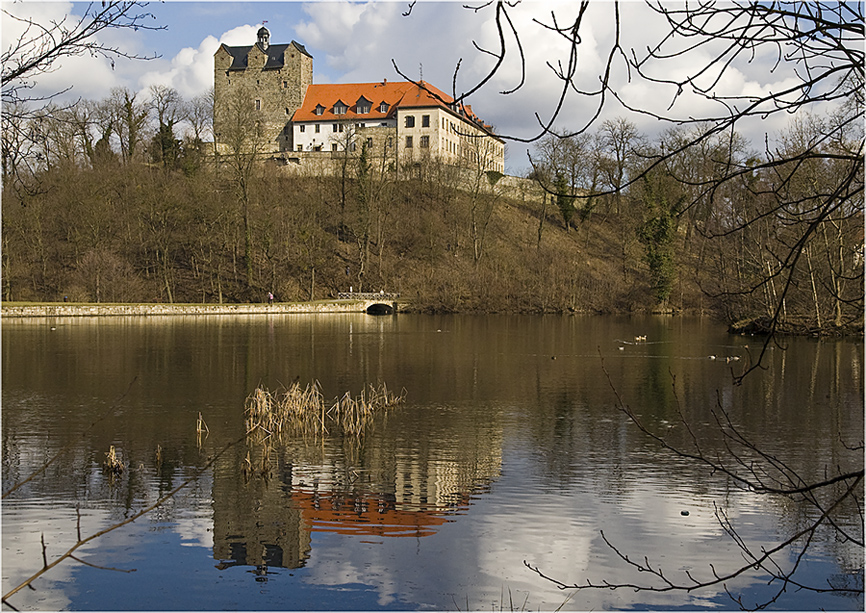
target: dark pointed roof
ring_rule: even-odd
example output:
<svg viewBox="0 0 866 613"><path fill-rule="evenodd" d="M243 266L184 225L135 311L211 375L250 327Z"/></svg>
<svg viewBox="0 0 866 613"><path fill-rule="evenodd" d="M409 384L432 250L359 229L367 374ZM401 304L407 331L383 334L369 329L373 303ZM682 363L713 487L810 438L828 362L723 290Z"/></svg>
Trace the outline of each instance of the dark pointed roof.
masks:
<svg viewBox="0 0 866 613"><path fill-rule="evenodd" d="M248 62L248 55L254 46L258 46L260 50L268 56L264 68L267 69L273 69L282 68L284 64L284 54L291 47L303 54L311 58L312 57L302 44L294 41L288 44L275 44L269 45L267 49L263 49L259 44L242 46L230 46L223 44L222 47L232 56L232 61L229 70L243 70L247 68Z"/></svg>

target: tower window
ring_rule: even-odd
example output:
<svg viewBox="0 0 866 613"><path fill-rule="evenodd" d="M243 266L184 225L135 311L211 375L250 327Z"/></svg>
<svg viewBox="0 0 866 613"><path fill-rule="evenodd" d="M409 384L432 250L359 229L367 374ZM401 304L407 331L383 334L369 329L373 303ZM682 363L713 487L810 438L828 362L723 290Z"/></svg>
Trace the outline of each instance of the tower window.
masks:
<svg viewBox="0 0 866 613"><path fill-rule="evenodd" d="M261 101L260 99L256 99L255 102L255 109L256 111L260 111L261 109Z"/></svg>

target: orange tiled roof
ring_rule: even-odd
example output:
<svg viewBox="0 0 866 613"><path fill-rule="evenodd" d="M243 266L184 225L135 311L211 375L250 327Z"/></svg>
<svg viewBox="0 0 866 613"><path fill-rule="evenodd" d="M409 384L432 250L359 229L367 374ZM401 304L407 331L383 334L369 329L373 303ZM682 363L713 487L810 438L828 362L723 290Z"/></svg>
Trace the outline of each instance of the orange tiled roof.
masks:
<svg viewBox="0 0 866 613"><path fill-rule="evenodd" d="M337 119L380 120L393 117L397 108L450 108L454 101L452 97L428 83L423 82L423 88L411 82L391 82L384 81L371 83L333 84L313 84L308 87L302 106L293 114L292 122L327 121ZM479 125L485 126L468 105L461 105L461 109L466 117ZM362 98L370 103L370 113L358 113L357 104ZM341 101L347 108L346 113L338 115L334 113L334 106ZM325 108L322 115L316 115L315 108L320 105ZM380 109L383 102L387 104L387 111L383 113Z"/></svg>

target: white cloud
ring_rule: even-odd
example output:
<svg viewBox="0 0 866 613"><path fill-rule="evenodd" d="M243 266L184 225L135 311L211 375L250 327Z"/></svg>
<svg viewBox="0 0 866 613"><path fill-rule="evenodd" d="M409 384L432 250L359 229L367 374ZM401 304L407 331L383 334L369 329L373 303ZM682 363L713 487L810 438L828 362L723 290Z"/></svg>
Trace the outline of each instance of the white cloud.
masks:
<svg viewBox="0 0 866 613"><path fill-rule="evenodd" d="M250 45L256 41L258 30L262 24L238 26L222 34L219 38L208 36L196 47L184 47L168 63L163 62L141 76L138 82L140 89L145 89L153 85L162 85L176 89L184 98L189 99L207 92L213 85L214 54L221 44L232 46Z"/></svg>
<svg viewBox="0 0 866 613"><path fill-rule="evenodd" d="M2 543L3 573L4 590L19 584L43 567L43 542L47 547L48 559L53 561L62 552L66 551L77 542L76 533L73 528L78 524L83 535L93 534L111 524L109 513L101 509L91 508L82 509L79 517L71 503L67 505L56 501L49 505L41 500L17 500L3 501ZM15 606L30 610L65 610L72 604L69 595L62 589L55 589L55 585L68 584L74 578L75 566L71 563L60 564L38 582L40 590L24 589L18 592L11 601ZM77 554L85 557L87 546Z"/></svg>
<svg viewBox="0 0 866 613"><path fill-rule="evenodd" d="M410 78L422 78L450 93L456 66L460 65L455 93L466 92L488 74L496 59L474 46L496 51L500 45L493 4L477 12L466 8L459 2L417 2L408 17L403 15L409 5L402 2L313 2L295 10L282 13L277 22L269 23L274 43L290 42L289 31L314 54L314 82L359 82L398 78L391 60ZM521 82L522 69L516 41L507 24L503 24L508 56L496 76L468 100L477 114L504 134L529 138L540 133L536 113L544 122L555 112L563 85L551 69L568 66L569 48L564 38L549 28L554 25L571 26L580 8L575 2L528 1L509 9L525 59L525 84L516 94L501 95ZM60 69L39 79L39 94L74 86L73 96L97 99L108 95L111 88L120 84L140 91L155 83L175 87L186 99L205 92L212 86L213 56L218 44L251 45L261 24L248 24L227 29L219 19L228 19L222 12L193 10L185 12L176 5L168 14L214 20L212 27L199 27L197 31L213 31L199 40L174 39L184 46L153 62L118 61L114 71L106 58L81 57L64 60ZM668 112L674 89L629 77L625 61L633 48L639 56L664 37L665 21L642 3L621 3L619 22L622 54L615 53L611 83L630 105L684 118L719 113L719 107L690 92L684 92ZM581 23L575 83L582 90L597 91L617 26L612 3L591 4ZM756 94L789 86L795 77L785 65L772 72L772 62L759 56L749 63L734 64L714 88L717 93L728 95ZM580 128L595 115L599 98L569 91L554 128ZM712 48L658 63L653 69L656 77L679 78L710 59ZM5 8L41 20L58 19L78 6L70 3L4 3ZM123 30L100 33L107 42L122 40L125 49L146 55L141 33ZM669 125L638 114L630 118L651 138ZM785 116L747 125L759 137L784 125ZM513 143L509 163L512 169L524 168L526 143ZM3 20L3 41L14 41L21 32L21 23L7 18ZM608 95L600 120L628 113ZM184 32L183 23L168 23L171 33ZM152 9L159 20L159 6Z"/></svg>
<svg viewBox="0 0 866 613"><path fill-rule="evenodd" d="M206 92L213 86L213 55L221 43L214 36L208 36L197 48L187 47L181 50L170 62L170 68L153 70L146 73L138 80L142 89L155 85L162 85L175 88L184 98L191 98Z"/></svg>
<svg viewBox="0 0 866 613"><path fill-rule="evenodd" d="M77 97L89 98L98 97L119 81L121 74L113 69L111 59L98 55L84 55L65 57L54 63L49 72L38 75L33 88L28 94L35 98L47 96L68 90L72 93L63 97L67 99ZM7 12L0 21L2 28L3 49L5 54L22 40L28 40L37 35L39 28L26 26L29 21L38 24L64 23L65 27L72 28L81 17L73 13L75 8L72 3L52 2L29 2L15 3L3 2L3 9ZM37 47L31 46L24 49L25 55L32 55L37 51Z"/></svg>
<svg viewBox="0 0 866 613"><path fill-rule="evenodd" d="M317 48L338 50L337 55L348 44L357 39L357 34L354 30L354 26L358 24L365 12L374 10L373 5L341 2L321 2L307 5L304 10L311 17L310 21L302 22L296 26L295 31L304 42Z"/></svg>

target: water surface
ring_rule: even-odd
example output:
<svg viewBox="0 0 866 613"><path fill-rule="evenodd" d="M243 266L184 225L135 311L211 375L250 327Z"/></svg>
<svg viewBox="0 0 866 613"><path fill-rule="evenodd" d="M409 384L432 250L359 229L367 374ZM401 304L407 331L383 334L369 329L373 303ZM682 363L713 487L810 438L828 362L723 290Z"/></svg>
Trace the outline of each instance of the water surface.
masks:
<svg viewBox="0 0 866 613"><path fill-rule="evenodd" d="M741 565L741 552L715 516L722 509L740 536L757 549L774 546L803 524L808 510L786 499L746 492L693 462L664 451L617 409L617 395L649 426L680 445L690 438L679 419L680 412L708 450L720 450L711 409L723 408L742 435L777 454L805 477L818 478L839 464L862 468L862 452L845 448L863 440L863 347L859 341L792 339L768 352L766 367L735 386L731 377L758 351L759 339L733 336L708 321L672 318L364 315L291 315L3 320L2 332L3 492L63 450L46 471L3 500L3 592L7 591L42 567L42 534L49 562L84 537L131 517L195 474L216 454L240 438L188 487L142 518L89 542L75 555L96 567L67 560L9 599L18 609L183 610L557 609L737 608L721 587L670 593L601 590L563 591L525 567L525 561L564 583L644 581L611 548L682 578L687 571L700 578ZM266 449L244 439L244 400L258 385L274 390L292 383L318 381L327 399L380 382L407 393L405 405L377 419L361 439L291 437ZM800 566L804 582L862 581L863 551L821 531ZM774 609L863 609L863 598L788 591ZM761 574L747 574L726 585L732 593L757 604L769 593ZM122 476L112 479L100 467L111 444L128 467ZM269 475L243 475L246 454L257 464L265 452ZM859 516L853 511L844 520L863 537ZM195 432L200 413L209 432Z"/></svg>

